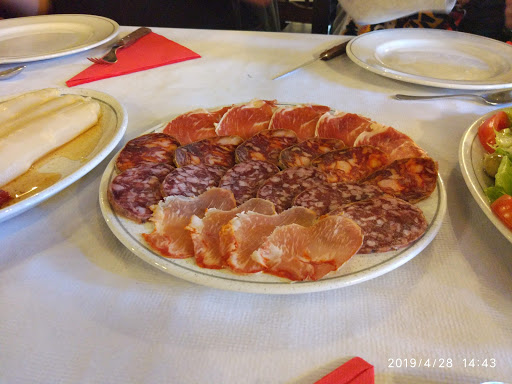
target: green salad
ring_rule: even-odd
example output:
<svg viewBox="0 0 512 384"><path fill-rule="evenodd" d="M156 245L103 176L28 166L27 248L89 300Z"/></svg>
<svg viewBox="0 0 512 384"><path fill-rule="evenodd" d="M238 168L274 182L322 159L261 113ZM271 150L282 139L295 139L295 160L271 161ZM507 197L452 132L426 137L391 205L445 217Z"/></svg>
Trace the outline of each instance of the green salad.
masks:
<svg viewBox="0 0 512 384"><path fill-rule="evenodd" d="M506 226L512 230L512 125L512 108L507 108L497 112L487 119L479 126L478 133L479 140L486 151L483 162L485 172L494 179L494 184L484 190L491 203L491 208L494 213Z"/></svg>

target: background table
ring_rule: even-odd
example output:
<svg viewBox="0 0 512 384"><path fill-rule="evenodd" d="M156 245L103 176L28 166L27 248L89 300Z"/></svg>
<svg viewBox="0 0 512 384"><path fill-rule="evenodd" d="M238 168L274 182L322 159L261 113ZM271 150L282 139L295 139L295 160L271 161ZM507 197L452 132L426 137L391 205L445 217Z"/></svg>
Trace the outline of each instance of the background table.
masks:
<svg viewBox="0 0 512 384"><path fill-rule="evenodd" d="M166 29L153 30L199 53L203 58L83 85L115 96L126 108L130 119L123 143L172 116L198 107L212 107L261 98L297 103L314 102L344 111L359 113L407 133L439 163L440 174L446 185L449 206L438 236L422 253L396 270L368 282L332 291L295 295L257 295L218 290L196 285L166 274L141 261L117 240L103 220L98 203L99 180L112 154L81 180L29 211L0 224L0 383L312 383L354 355L360 356L375 365L376 383L478 383L489 380L512 380L512 245L495 229L470 195L459 168L457 154L460 138L474 120L493 108L471 101L453 100L406 102L391 99L393 93L431 93L443 91L400 82L370 73L352 63L346 55L328 62L317 62L275 82L270 77L305 60L347 37L295 34ZM23 73L14 79L0 83L0 96L47 87L65 87L65 81L89 65L85 57L104 53L105 46L88 52L29 64ZM430 359L430 366L411 367L411 359ZM134 28L122 27L122 35Z"/></svg>

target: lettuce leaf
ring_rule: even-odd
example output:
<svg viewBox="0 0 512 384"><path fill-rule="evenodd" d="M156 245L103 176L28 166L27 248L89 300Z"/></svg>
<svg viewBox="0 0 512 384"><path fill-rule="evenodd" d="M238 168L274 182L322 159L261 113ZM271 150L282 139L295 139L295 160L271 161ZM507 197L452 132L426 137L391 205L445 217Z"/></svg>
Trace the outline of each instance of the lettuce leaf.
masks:
<svg viewBox="0 0 512 384"><path fill-rule="evenodd" d="M492 203L500 197L505 194L505 193L502 187L492 186L485 189L484 188L484 193L485 193L487 197L490 201Z"/></svg>
<svg viewBox="0 0 512 384"><path fill-rule="evenodd" d="M502 158L501 162L495 177L495 186L503 188L504 192L509 195L512 195L512 162L508 156Z"/></svg>

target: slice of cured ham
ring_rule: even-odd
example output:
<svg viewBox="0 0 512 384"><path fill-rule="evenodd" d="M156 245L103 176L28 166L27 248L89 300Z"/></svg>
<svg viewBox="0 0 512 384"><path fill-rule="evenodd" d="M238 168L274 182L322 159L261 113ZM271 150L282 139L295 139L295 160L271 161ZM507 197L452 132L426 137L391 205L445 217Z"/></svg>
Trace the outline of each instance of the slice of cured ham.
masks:
<svg viewBox="0 0 512 384"><path fill-rule="evenodd" d="M428 224L421 210L417 207L403 200L390 196L381 196L370 199L346 205L330 213L335 214L342 215L355 221L362 229L364 236L363 244L358 253L385 252L402 248L413 242L423 235L426 229Z"/></svg>
<svg viewBox="0 0 512 384"><path fill-rule="evenodd" d="M422 149L407 135L391 127L381 125L376 123L372 125L372 130L360 133L354 143L354 146L370 145L378 148L387 154L390 162L403 158L418 157L426 157L427 153Z"/></svg>
<svg viewBox="0 0 512 384"><path fill-rule="evenodd" d="M258 249L272 232L279 226L291 224L298 224L304 226L309 226L313 224L316 218L316 214L311 210L301 207L293 207L277 215L263 215L258 213L248 212L239 214L222 227L220 234L221 251L225 257L227 264L233 271L243 273L254 273L263 271L264 269L262 265L255 262L251 257L252 253Z"/></svg>
<svg viewBox="0 0 512 384"><path fill-rule="evenodd" d="M199 196L191 198L180 196L170 196L152 207L153 211L153 215L150 219L155 225L153 232L149 234L142 234L143 237L153 250L159 252L162 256L182 259L194 256L194 248L190 234L185 228L190 222L192 216L203 217L207 209L212 208L216 208L222 210L231 210L236 206L234 198L231 192L227 190L216 188L212 188Z"/></svg>
<svg viewBox="0 0 512 384"><path fill-rule="evenodd" d="M250 138L236 148L235 153L236 161L241 162L255 160L267 161L277 165L279 162L279 156L282 150L297 143L297 137L294 131L283 129L276 129L274 130L263 130Z"/></svg>
<svg viewBox="0 0 512 384"><path fill-rule="evenodd" d="M360 134L362 132L370 130L373 122L369 119L361 115L337 111L333 113L328 112L321 116L318 122L315 135L318 137L335 138L342 140L347 146L353 146L356 139Z"/></svg>
<svg viewBox="0 0 512 384"><path fill-rule="evenodd" d="M276 108L276 101L260 100L257 99L241 105L234 106L226 112L216 127L216 134L220 136L227 135L236 135L241 137L244 139L248 139L258 132L268 128L271 119Z"/></svg>
<svg viewBox="0 0 512 384"><path fill-rule="evenodd" d="M249 200L238 207L228 211L216 209L208 209L205 215L202 219L197 216L193 216L190 223L187 228L190 232L193 243L196 262L200 267L214 269L219 269L224 267L225 261L220 249L220 242L219 233L223 225L226 224L238 214L244 212L254 212L266 215L270 215L277 214L271 201L255 198Z"/></svg>
<svg viewBox="0 0 512 384"><path fill-rule="evenodd" d="M231 107L231 106L208 110L206 109L198 109L180 115L168 122L163 131L165 133L175 137L182 145L184 145L207 138L216 136L215 129L215 124L219 122L222 117Z"/></svg>
<svg viewBox="0 0 512 384"><path fill-rule="evenodd" d="M388 157L383 151L373 146L365 145L332 151L318 157L311 162L313 166L326 173L328 182L356 182L368 176L377 170L388 164Z"/></svg>
<svg viewBox="0 0 512 384"><path fill-rule="evenodd" d="M321 115L329 111L330 107L319 105L304 104L302 105L282 106L276 110L270 122L269 129L282 129L293 130L296 134L299 140L302 140L314 137L316 126Z"/></svg>
<svg viewBox="0 0 512 384"><path fill-rule="evenodd" d="M292 224L278 227L252 255L253 259L264 268L264 272L297 281L310 280L318 280L330 272L338 269L356 253L362 245L363 235L360 227L353 221L347 218L339 216L329 216L321 219L312 226L306 227L296 224Z"/></svg>
<svg viewBox="0 0 512 384"><path fill-rule="evenodd" d="M362 181L365 183L375 185L385 192L409 202L414 203L424 199L431 195L437 184L438 165L432 158L425 157L423 158L408 158L397 160L382 169L375 172L367 178Z"/></svg>

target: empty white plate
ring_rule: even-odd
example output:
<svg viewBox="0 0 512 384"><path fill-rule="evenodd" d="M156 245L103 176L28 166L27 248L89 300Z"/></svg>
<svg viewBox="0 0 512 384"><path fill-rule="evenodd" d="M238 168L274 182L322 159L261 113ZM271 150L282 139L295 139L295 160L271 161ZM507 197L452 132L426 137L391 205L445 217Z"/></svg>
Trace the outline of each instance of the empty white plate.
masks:
<svg viewBox="0 0 512 384"><path fill-rule="evenodd" d="M366 69L383 76L415 84L454 89L485 90L508 88L512 87L512 46L496 40L476 35L446 30L404 28L375 31L360 35L351 40L347 47L347 54L353 62Z"/></svg>
<svg viewBox="0 0 512 384"><path fill-rule="evenodd" d="M26 62L34 61L58 57L84 51L100 45L109 41L116 37L120 26L112 19L91 15L42 15L38 16L0 20L0 64Z"/></svg>

